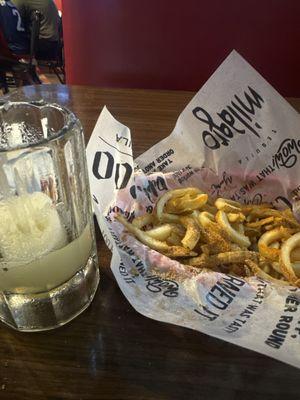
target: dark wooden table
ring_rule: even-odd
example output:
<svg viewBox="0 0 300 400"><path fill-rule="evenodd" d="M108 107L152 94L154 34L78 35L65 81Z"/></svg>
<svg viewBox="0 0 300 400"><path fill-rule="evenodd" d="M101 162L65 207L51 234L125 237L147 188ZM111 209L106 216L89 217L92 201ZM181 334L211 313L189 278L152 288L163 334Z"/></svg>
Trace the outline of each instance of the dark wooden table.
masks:
<svg viewBox="0 0 300 400"><path fill-rule="evenodd" d="M197 332L146 318L138 314L129 304L108 272L110 255L98 232L98 249L102 279L93 303L84 313L62 328L44 333L18 333L2 325L0 331L0 399L139 399L143 400L192 399L253 400L300 399L300 370L253 352L207 336ZM131 128L133 140L133 149L135 157L170 133L180 112L193 96L191 92L103 89L86 87L71 87L56 85L45 85L33 87L26 87L10 95L10 99L43 99L65 105L76 113L84 127L87 141L104 104L118 120ZM288 100L300 111L300 98Z"/></svg>

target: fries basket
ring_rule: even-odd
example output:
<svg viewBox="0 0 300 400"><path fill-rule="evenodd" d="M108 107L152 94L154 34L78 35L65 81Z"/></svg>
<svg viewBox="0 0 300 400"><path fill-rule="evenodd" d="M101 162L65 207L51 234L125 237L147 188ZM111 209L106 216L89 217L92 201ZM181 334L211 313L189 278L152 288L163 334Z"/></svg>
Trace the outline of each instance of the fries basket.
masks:
<svg viewBox="0 0 300 400"><path fill-rule="evenodd" d="M295 200L299 191L300 118L298 114L237 52L233 51L181 113L172 133L166 138L133 161L130 130L114 119L105 106L102 110L87 148L87 155L94 209L104 239L112 252L111 269L123 293L134 308L143 315L157 320L184 326L269 356L300 368L300 283L297 263L300 241ZM261 250L269 265L262 265L256 256ZM191 217L200 214L202 219L197 229ZM259 247L259 251L248 251L251 245ZM151 233L145 234L145 227L150 225ZM245 265L245 270L240 273L237 269Z"/></svg>

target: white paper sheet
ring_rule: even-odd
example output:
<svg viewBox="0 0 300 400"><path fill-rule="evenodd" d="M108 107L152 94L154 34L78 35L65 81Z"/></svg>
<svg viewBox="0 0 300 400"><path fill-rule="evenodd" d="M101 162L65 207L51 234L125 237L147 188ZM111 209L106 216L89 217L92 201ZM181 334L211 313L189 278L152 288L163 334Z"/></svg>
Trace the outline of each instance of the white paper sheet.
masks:
<svg viewBox="0 0 300 400"><path fill-rule="evenodd" d="M179 187L198 186L214 197L226 197L243 202L259 204L270 200L278 208L287 206L300 190L300 170L298 160L300 152L300 116L237 52L233 51L190 102L180 115L172 133L133 162L130 130L114 119L105 107L101 113L87 147L87 157L94 208L104 239L113 253L111 268L123 293L136 310L147 317L191 328L235 344L270 356L300 368L300 290L292 287L280 287L253 277L246 280L214 272L203 272L196 274L184 266L148 248L129 235L124 233L123 227L113 219L114 212L121 212L128 218L152 211L157 198L167 190ZM168 279L154 272L154 265L159 271L168 273Z"/></svg>

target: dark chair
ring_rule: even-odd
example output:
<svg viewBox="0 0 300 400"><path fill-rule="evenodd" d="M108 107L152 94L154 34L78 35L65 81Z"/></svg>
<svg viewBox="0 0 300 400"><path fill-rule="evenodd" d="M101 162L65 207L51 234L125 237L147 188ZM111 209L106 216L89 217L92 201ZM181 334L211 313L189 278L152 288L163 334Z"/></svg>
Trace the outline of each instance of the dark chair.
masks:
<svg viewBox="0 0 300 400"><path fill-rule="evenodd" d="M36 55L37 62L39 66L47 67L55 73L61 83L64 84L65 82L65 74L64 53L63 30L62 23L62 19L63 18L59 17L59 39L58 43L55 57L43 58L42 59L37 56Z"/></svg>
<svg viewBox="0 0 300 400"><path fill-rule="evenodd" d="M31 20L30 45L29 66L31 73L33 79L35 83L40 84L41 84L41 82L36 72L36 55L38 42L39 38L40 28L41 13L37 10L36 10L32 13Z"/></svg>
<svg viewBox="0 0 300 400"><path fill-rule="evenodd" d="M11 61L12 59L13 61L13 56L10 51L6 42L3 34L0 28L0 89L3 93L4 94L8 93L9 90L8 86L9 88L6 72L7 74L7 60Z"/></svg>
<svg viewBox="0 0 300 400"><path fill-rule="evenodd" d="M27 63L23 63L17 60L0 56L0 88L4 94L8 93L10 87L18 87L26 85L30 85L38 83L35 76L33 76L32 70Z"/></svg>
<svg viewBox="0 0 300 400"><path fill-rule="evenodd" d="M6 79L6 75L1 69L0 67L0 89L1 89L3 94L7 94L9 90L8 87L8 83ZM1 58L0 61L1 63Z"/></svg>

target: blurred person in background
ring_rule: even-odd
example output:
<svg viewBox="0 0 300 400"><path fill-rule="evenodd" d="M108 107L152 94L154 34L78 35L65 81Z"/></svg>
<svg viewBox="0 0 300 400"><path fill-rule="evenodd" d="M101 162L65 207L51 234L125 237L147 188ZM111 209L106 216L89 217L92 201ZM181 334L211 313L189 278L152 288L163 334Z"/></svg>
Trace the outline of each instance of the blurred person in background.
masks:
<svg viewBox="0 0 300 400"><path fill-rule="evenodd" d="M56 59L59 45L59 16L57 8L53 0L13 0L13 2L19 11L21 17L24 21L26 30L30 31L32 15L34 11L39 11L41 15L39 39L37 45L35 57L42 60Z"/></svg>
<svg viewBox="0 0 300 400"><path fill-rule="evenodd" d="M29 54L29 49L30 45L29 36L26 31L22 18L18 10L10 0L0 0L0 26L1 34L2 38L6 41L7 48L11 54L11 58L14 58L14 55L19 56L24 56ZM10 55L6 50L6 57ZM4 57L3 50L1 52ZM4 46L1 47L4 49Z"/></svg>
<svg viewBox="0 0 300 400"><path fill-rule="evenodd" d="M8 92L7 72L14 78L15 85L18 86L35 83L35 78L34 69L29 68L27 61L30 51L29 36L26 32L20 15L16 7L12 4L10 0L0 0L0 88L4 94Z"/></svg>

